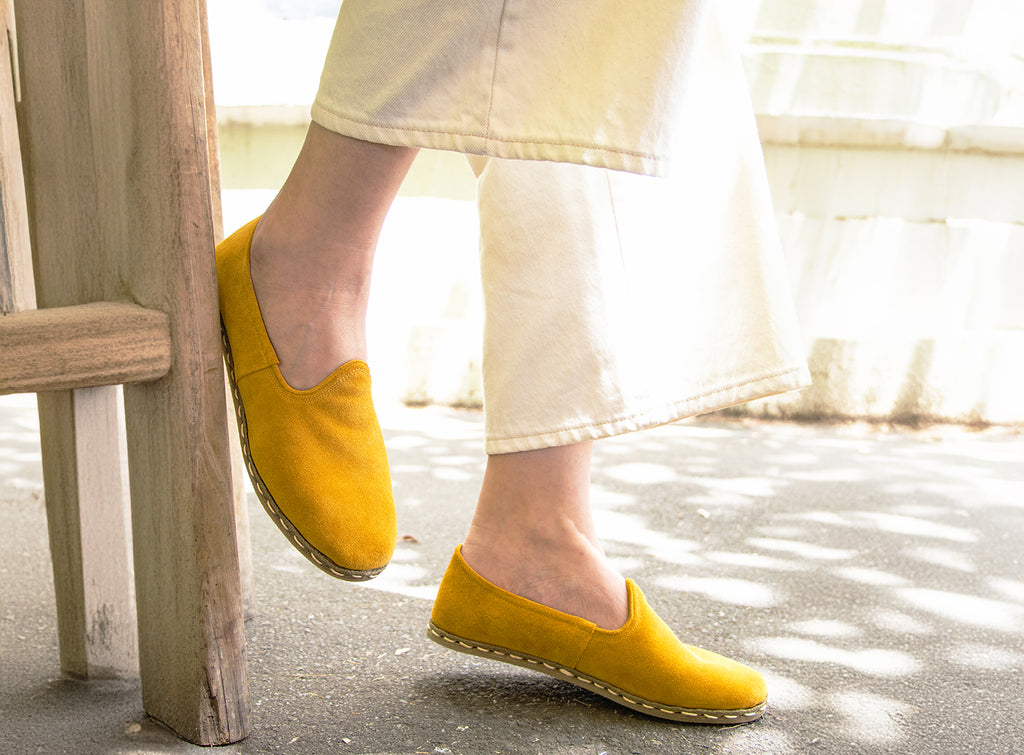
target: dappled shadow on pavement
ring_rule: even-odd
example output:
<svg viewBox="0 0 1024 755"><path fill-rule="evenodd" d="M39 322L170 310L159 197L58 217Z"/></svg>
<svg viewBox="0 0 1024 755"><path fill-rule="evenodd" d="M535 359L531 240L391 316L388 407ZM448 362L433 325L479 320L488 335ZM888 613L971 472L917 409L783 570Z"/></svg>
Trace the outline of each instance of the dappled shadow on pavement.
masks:
<svg viewBox="0 0 1024 755"><path fill-rule="evenodd" d="M469 522L483 468L480 416L434 409L383 414L399 512L400 543L393 563L380 578L365 585L342 584L321 575L287 544L250 496L259 614L247 627L256 729L250 738L224 752L481 753L739 753L1012 752L1022 738L1024 643L1024 439L1008 431L925 430L912 433L860 426L831 427L713 421L684 423L596 443L592 492L602 541L619 568L639 583L653 605L684 641L730 655L765 671L770 681L770 710L761 722L739 727L695 727L648 718L546 676L445 650L424 639L430 603L446 563ZM37 567L46 563L45 536L29 425L2 437L18 455L5 457L6 501L0 501L0 528L19 527L3 544L18 560L5 563L3 669L0 680L5 730L16 751L65 751L76 726L104 752L180 752L194 749L145 720L135 684L97 688L99 695L87 706L89 685L58 683L50 578Z"/></svg>
<svg viewBox="0 0 1024 755"><path fill-rule="evenodd" d="M1024 536L1024 442L1011 432L971 433L954 427L902 433L869 426L824 427L715 421L684 423L596 444L593 493L600 535L610 556L626 574L636 579L683 640L732 655L766 671L771 681L772 714L757 726L687 735L723 752L796 752L817 745L829 751L957 750L971 744L992 752L1010 752L1024 732L1018 713L1024 703L1024 566L1019 548ZM482 466L470 449L474 438L452 438L440 447L426 434L402 432L392 435L399 490L419 503L402 473L476 484ZM441 571L416 555L424 546L411 544L403 548L402 567L377 587L429 599ZM585 718L622 715L586 693L565 691L569 699L590 707ZM667 727L638 718L627 726L664 733ZM482 681L477 696L481 707L493 698ZM495 664L476 662L482 673L503 674ZM454 493L471 503L473 491L467 488Z"/></svg>

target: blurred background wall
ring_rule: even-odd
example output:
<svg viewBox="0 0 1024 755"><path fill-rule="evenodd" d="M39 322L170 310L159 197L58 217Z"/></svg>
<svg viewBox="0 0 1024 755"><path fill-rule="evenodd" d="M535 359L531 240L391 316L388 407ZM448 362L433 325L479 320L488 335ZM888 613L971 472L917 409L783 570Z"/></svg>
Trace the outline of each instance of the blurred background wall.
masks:
<svg viewBox="0 0 1024 755"><path fill-rule="evenodd" d="M809 419L863 418L902 422L1024 423L1024 77L1024 28L1013 0L723 0L745 63L814 385L803 391L730 409L731 414ZM380 242L369 325L377 399L476 406L482 401L479 373L481 323L473 178L460 155L423 151L396 202ZM301 144L338 0L208 0L221 142L226 226L234 227L262 211L282 181Z"/></svg>

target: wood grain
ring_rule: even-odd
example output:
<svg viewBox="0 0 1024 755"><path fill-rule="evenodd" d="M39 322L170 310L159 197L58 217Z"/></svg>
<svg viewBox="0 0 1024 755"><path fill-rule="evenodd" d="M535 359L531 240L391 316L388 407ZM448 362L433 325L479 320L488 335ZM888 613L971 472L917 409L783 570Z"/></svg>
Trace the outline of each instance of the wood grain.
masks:
<svg viewBox="0 0 1024 755"><path fill-rule="evenodd" d="M26 202L15 107L17 84L17 53L12 0L0 0L0 314L34 308L35 302Z"/></svg>
<svg viewBox="0 0 1024 755"><path fill-rule="evenodd" d="M55 394L66 399L60 405L76 427L103 428L102 435L91 432L60 438L61 449L73 463L60 466L74 477L69 483L80 491L80 500L90 502L86 507L57 506L47 497L47 519L51 543L74 543L73 552L56 551L54 575L59 621L67 629L60 647L62 668L67 674L82 678L129 678L138 675L138 639L130 542L127 469L116 475L105 474L106 460L123 458L123 420L119 391L114 388L88 388Z"/></svg>
<svg viewBox="0 0 1024 755"><path fill-rule="evenodd" d="M108 387L46 393L38 399L41 420L44 476L47 481L46 507L56 600L61 669L69 675L85 678L125 677L138 675L137 628L127 524L127 482L124 475L124 436L118 388ZM12 3L8 0L0 1L0 207L0 313L24 310L26 316L0 317L0 387L10 390L29 390L159 376L170 362L166 316L132 307L131 311L33 312L35 299L25 191L15 106L20 82ZM140 358L126 357L121 340L105 344L105 337L122 328L133 346L148 341Z"/></svg>
<svg viewBox="0 0 1024 755"><path fill-rule="evenodd" d="M245 472L236 423L234 417L229 390L227 394L230 465L235 516L239 565L244 611L247 620L256 615L255 582L252 561L250 532L244 480ZM210 192L215 241L219 243L224 237L221 191L220 153L213 83L211 55L209 42L207 5L206 0L198 0L198 7L201 29L207 133L210 165L209 173L211 188Z"/></svg>
<svg viewBox="0 0 1024 755"><path fill-rule="evenodd" d="M202 55L202 30L196 0L168 0L126 3L121 0L16 0L23 76L23 102L19 110L23 156L27 166L30 224L37 255L37 289L42 306L63 306L93 301L130 302L166 313L170 318L171 370L160 380L124 386L128 445L143 704L148 713L194 743L221 744L245 738L251 726L242 606L229 469L227 418L217 311L213 252L214 240Z"/></svg>
<svg viewBox="0 0 1024 755"><path fill-rule="evenodd" d="M0 318L0 353L4 354L0 367L0 394L61 390L153 380L165 376L171 364L171 341L168 315L131 304L96 303L14 313Z"/></svg>

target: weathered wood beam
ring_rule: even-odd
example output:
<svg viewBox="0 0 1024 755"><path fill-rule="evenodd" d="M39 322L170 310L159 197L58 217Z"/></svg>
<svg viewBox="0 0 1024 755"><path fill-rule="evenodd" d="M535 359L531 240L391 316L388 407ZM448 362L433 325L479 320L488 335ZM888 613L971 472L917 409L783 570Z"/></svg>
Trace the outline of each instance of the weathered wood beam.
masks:
<svg viewBox="0 0 1024 755"><path fill-rule="evenodd" d="M98 303L12 313L0 318L0 394L51 391L149 381L159 378L167 373L171 363L171 341L168 316L164 313L125 303Z"/></svg>

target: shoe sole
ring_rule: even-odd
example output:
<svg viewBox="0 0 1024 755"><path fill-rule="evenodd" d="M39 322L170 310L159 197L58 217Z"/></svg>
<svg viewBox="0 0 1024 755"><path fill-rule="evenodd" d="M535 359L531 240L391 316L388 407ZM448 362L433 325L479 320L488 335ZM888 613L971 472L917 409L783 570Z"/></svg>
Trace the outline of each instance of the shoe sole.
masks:
<svg viewBox="0 0 1024 755"><path fill-rule="evenodd" d="M447 632L430 621L427 635L429 639L445 647L467 654L499 661L538 671L596 693L616 703L644 714L674 721L714 725L730 725L750 722L761 718L766 708L766 702L749 709L722 710L692 709L665 705L639 697L593 677L553 662L535 656L465 639Z"/></svg>
<svg viewBox="0 0 1024 755"><path fill-rule="evenodd" d="M221 334L228 379L233 401L245 466L257 496L267 514L294 547L315 566L332 577L351 582L361 582L370 580L380 574L385 567L368 570L355 570L340 566L309 543L301 534L279 508L262 479L252 458L249 443L245 412L235 378L231 348L223 323L221 323Z"/></svg>

